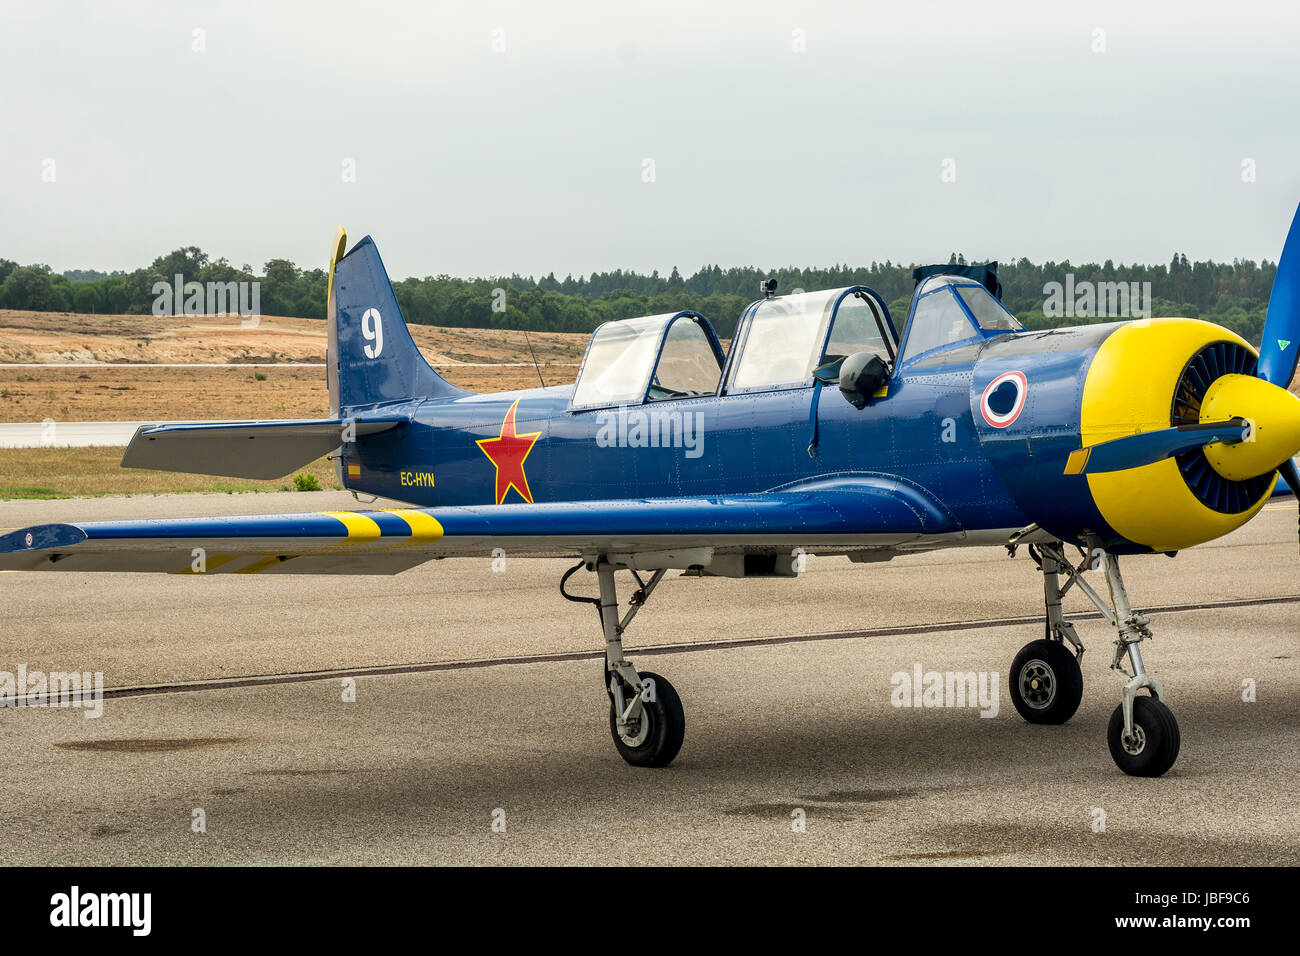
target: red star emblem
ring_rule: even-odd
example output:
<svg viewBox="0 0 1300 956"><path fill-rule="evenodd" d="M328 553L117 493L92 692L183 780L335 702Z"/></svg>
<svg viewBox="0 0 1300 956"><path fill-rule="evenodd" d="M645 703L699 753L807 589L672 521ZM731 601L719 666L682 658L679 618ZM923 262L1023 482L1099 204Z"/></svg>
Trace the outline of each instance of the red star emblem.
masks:
<svg viewBox="0 0 1300 956"><path fill-rule="evenodd" d="M502 504L512 486L526 501L532 504L533 500L524 468L524 462L541 433L516 434L516 412L519 399L517 399L504 416L499 437L477 440L476 443L496 468L495 502Z"/></svg>

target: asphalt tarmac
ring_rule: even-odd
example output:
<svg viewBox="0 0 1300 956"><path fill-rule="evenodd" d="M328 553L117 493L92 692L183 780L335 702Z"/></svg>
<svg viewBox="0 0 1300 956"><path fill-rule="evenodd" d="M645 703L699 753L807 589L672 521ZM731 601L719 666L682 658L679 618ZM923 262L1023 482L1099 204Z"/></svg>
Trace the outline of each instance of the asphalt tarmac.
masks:
<svg viewBox="0 0 1300 956"><path fill-rule="evenodd" d="M1041 634L1041 579L1027 555L986 548L913 555L873 566L813 557L801 578L768 582L668 577L627 633L629 657L675 684L686 705L686 743L672 767L652 771L625 766L609 739L595 611L563 601L555 587L567 562L476 559L441 560L391 578L0 574L0 669L102 671L110 693L97 720L76 709L0 709L0 860L4 863L435 863L1300 864L1300 570L1294 502L1279 502L1237 534L1179 555L1125 559L1124 572L1135 605L1152 613L1155 638L1143 650L1182 727L1182 756L1160 780L1126 778L1111 762L1104 735L1121 683L1109 670L1111 631L1097 616L1079 618L1086 692L1079 713L1064 727L1029 726L1015 713L1004 683L1013 654ZM344 493L0 502L0 528L54 520L357 508ZM922 671L997 673L996 716L981 717L978 707L894 707L895 676ZM1065 609L1085 615L1092 607L1072 593ZM574 589L595 593L581 573Z"/></svg>

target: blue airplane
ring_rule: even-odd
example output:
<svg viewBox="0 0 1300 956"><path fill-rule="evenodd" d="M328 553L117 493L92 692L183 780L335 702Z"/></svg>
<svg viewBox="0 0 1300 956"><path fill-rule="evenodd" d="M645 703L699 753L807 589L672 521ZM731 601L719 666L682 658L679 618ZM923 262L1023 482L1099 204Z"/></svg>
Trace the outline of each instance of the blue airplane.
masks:
<svg viewBox="0 0 1300 956"><path fill-rule="evenodd" d="M1300 340L1300 211L1282 252L1259 351L1228 329L1193 319L1148 319L1027 332L983 283L958 275L932 275L918 284L901 334L880 294L862 286L778 297L771 282L743 313L726 354L708 320L691 310L606 323L593 332L575 384L477 395L449 384L430 367L411 338L376 247L368 236L348 251L342 228L331 249L327 315L330 418L142 426L124 454L123 466L252 478L277 478L323 455L333 455L345 488L410 504L407 508L299 514L45 524L0 535L0 569L195 573L391 574L440 557L492 554L578 559L559 583L563 596L597 606L605 645L604 682L614 745L630 765L665 766L685 739L684 707L668 679L636 669L623 653L622 635L668 570L739 578L794 577L805 555L843 555L865 564L916 551L985 544L1027 549L1044 576L1045 635L1017 653L1007 681L1015 708L1029 723L1064 723L1081 704L1083 643L1061 611L1062 596L1076 585L1115 628L1113 667L1125 683L1107 732L1113 760L1127 774L1158 777L1174 765L1181 737L1161 683L1146 671L1140 649L1150 620L1131 607L1118 562L1121 555L1176 552L1239 529L1281 488L1300 489L1293 456L1300 448L1300 400L1288 392ZM596 575L599 597L573 595L567 584L582 568ZM636 585L624 614L615 580L629 571ZM1104 573L1109 602L1083 579L1090 569Z"/></svg>

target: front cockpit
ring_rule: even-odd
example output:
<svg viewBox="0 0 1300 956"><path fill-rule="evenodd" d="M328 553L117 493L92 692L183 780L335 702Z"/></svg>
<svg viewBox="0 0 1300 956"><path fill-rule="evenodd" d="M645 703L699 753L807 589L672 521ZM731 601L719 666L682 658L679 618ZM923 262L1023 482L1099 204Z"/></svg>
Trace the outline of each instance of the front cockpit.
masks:
<svg viewBox="0 0 1300 956"><path fill-rule="evenodd" d="M871 352L890 364L896 352L897 335L883 300L872 290L859 285L840 289L767 298L754 303L742 315L728 361L725 389L726 394L812 385L817 371L856 352Z"/></svg>
<svg viewBox="0 0 1300 956"><path fill-rule="evenodd" d="M983 285L969 278L946 275L937 275L924 280L917 289L913 298L902 355L903 365L921 358L936 358L944 349L965 343L976 343L998 334L1023 331L1023 326Z"/></svg>
<svg viewBox="0 0 1300 956"><path fill-rule="evenodd" d="M769 298L754 303L741 318L726 388L728 393L811 384L815 369L857 351L869 351L891 360L894 335L885 304L870 290L858 287Z"/></svg>

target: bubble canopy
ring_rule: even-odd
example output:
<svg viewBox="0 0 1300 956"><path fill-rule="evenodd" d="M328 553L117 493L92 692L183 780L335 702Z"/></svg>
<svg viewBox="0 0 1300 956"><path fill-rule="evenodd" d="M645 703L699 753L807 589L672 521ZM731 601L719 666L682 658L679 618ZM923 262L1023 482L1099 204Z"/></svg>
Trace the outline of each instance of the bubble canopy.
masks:
<svg viewBox="0 0 1300 956"><path fill-rule="evenodd" d="M721 375L723 356L716 334L708 319L689 310L608 322L598 327L589 341L570 402L570 409L594 408L714 395Z"/></svg>

